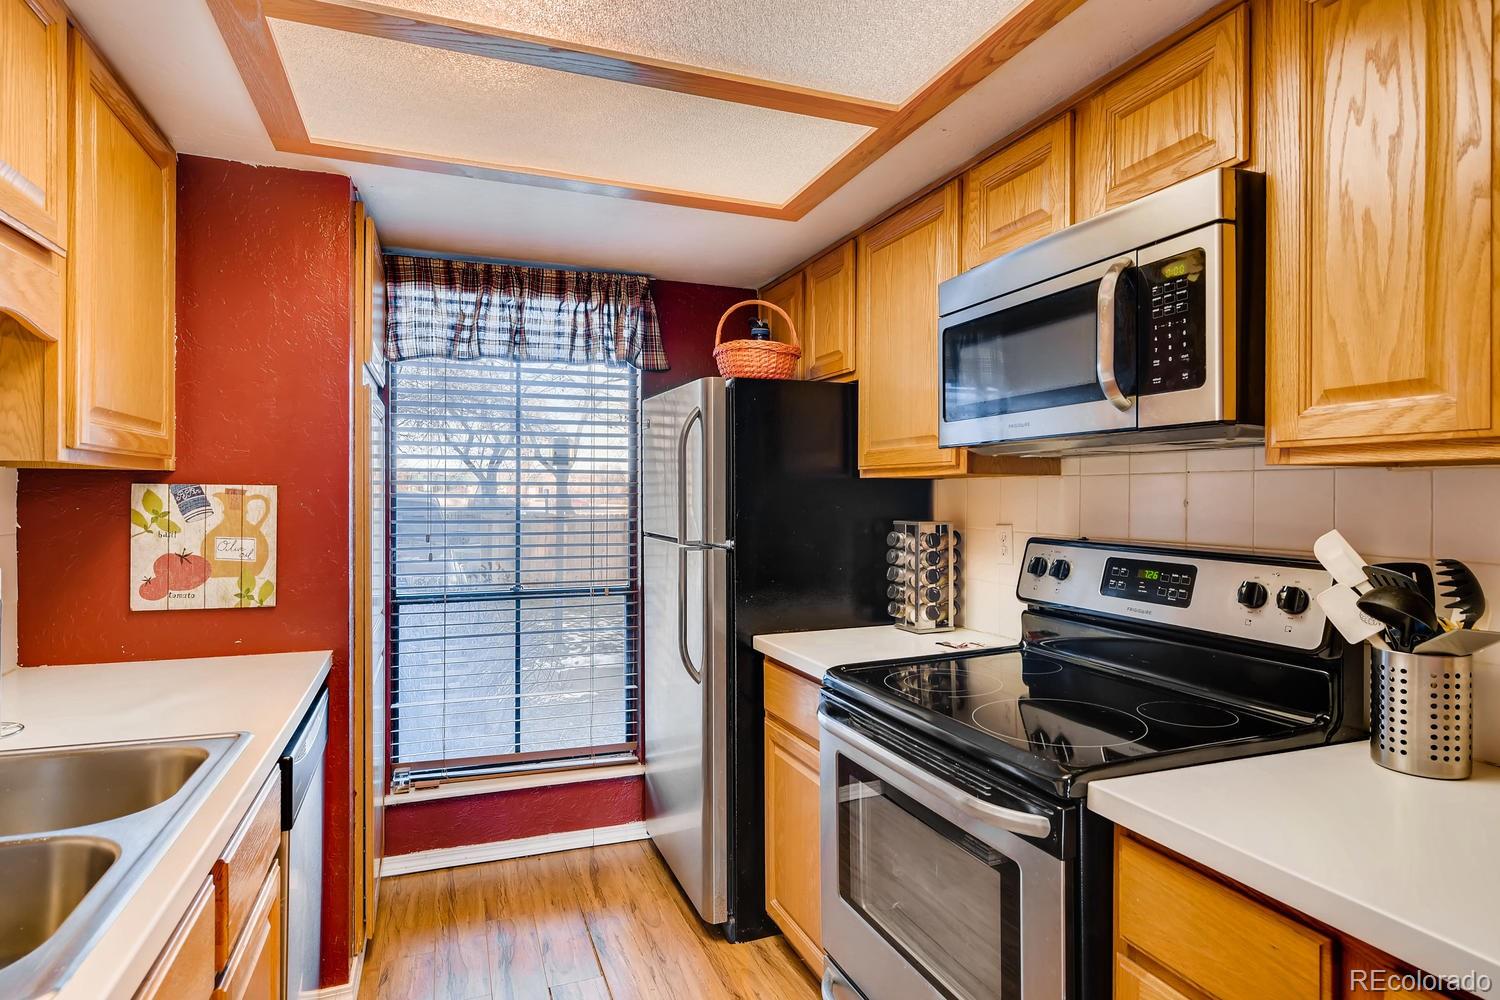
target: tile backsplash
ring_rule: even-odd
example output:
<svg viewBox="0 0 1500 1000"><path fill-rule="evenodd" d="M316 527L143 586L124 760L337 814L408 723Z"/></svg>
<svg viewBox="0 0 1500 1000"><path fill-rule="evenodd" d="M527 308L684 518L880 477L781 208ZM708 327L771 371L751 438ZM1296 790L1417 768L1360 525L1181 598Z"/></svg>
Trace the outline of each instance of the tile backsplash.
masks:
<svg viewBox="0 0 1500 1000"><path fill-rule="evenodd" d="M0 599L3 603L3 615L0 619L0 673L14 669L17 663L17 635L16 618L17 596L17 517L16 512L17 472L13 469L0 469Z"/></svg>
<svg viewBox="0 0 1500 1000"><path fill-rule="evenodd" d="M1494 605L1500 604L1500 467L1434 468L1322 468L1267 466L1260 447L1065 458L1060 476L937 481L934 492L935 518L954 522L965 535L963 625L1017 638L1022 605L1014 597L1025 540L1033 535L1119 539L1309 555L1313 540L1335 526L1370 561L1462 559L1475 571ZM1476 749L1481 758L1500 763L1500 646L1476 658ZM1003 550L1002 524L1013 529L1013 542L1008 560ZM1499 618L1492 609L1481 627Z"/></svg>

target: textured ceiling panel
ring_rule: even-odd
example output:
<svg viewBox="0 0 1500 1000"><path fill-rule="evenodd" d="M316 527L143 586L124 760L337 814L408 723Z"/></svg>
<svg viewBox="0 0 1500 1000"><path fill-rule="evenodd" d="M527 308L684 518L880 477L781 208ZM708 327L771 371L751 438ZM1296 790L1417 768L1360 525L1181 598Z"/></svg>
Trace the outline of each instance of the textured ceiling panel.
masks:
<svg viewBox="0 0 1500 1000"><path fill-rule="evenodd" d="M1020 4L1018 0L668 0L380 0L389 6L558 40L894 104L904 102Z"/></svg>
<svg viewBox="0 0 1500 1000"><path fill-rule="evenodd" d="M274 19L270 24L310 138L319 141L547 172L773 204L785 202L871 130L863 127L534 67Z"/></svg>

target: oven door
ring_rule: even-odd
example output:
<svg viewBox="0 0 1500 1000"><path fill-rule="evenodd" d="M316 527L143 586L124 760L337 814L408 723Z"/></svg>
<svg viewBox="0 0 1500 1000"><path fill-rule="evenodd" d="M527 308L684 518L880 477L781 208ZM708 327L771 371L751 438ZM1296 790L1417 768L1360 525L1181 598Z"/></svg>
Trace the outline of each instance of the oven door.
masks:
<svg viewBox="0 0 1500 1000"><path fill-rule="evenodd" d="M1094 264L940 317L938 359L941 376L940 445L969 446L1087 433L1132 430L1138 425L1135 404L1137 341L1135 258L1132 253Z"/></svg>
<svg viewBox="0 0 1500 1000"><path fill-rule="evenodd" d="M820 815L823 944L847 997L850 987L867 1000L1058 1000L1065 993L1067 952L1066 861L1026 838L1048 836L1062 816L1011 808L977 797L845 723L821 711L821 794Z"/></svg>

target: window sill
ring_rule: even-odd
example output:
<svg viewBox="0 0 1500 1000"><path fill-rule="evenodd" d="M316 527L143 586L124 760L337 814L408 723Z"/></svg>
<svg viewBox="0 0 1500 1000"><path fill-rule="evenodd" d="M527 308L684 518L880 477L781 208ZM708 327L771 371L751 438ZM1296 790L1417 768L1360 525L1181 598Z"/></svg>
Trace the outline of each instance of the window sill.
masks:
<svg viewBox="0 0 1500 1000"><path fill-rule="evenodd" d="M578 767L564 770L544 771L456 781L396 794L386 793L382 804L388 808L442 799L461 798L529 788L549 787L638 776L644 774L644 765L636 762L594 767Z"/></svg>

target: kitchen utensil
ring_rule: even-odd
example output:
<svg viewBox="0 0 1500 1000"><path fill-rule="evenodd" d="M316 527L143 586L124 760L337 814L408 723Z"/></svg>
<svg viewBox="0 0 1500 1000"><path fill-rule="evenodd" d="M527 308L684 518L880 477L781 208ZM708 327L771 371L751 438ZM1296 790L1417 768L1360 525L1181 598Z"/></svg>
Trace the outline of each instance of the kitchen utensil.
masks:
<svg viewBox="0 0 1500 1000"><path fill-rule="evenodd" d="M1339 584L1362 591L1370 588L1364 572L1365 561L1337 530L1331 530L1314 541L1313 554Z"/></svg>
<svg viewBox="0 0 1500 1000"><path fill-rule="evenodd" d="M1458 620L1463 628L1472 629L1487 610L1482 587L1472 571L1463 563L1455 559L1439 559L1438 563L1438 576L1442 581L1441 599L1445 608L1456 610Z"/></svg>
<svg viewBox="0 0 1500 1000"><path fill-rule="evenodd" d="M1361 612L1389 626L1386 639L1393 648L1408 652L1413 645L1433 635L1441 634L1443 630L1431 605L1421 599L1415 590L1396 587L1377 587L1357 597L1356 605Z"/></svg>
<svg viewBox="0 0 1500 1000"><path fill-rule="evenodd" d="M1500 642L1500 633L1477 629L1460 629L1447 632L1421 643L1412 651L1417 654L1434 655L1467 656Z"/></svg>
<svg viewBox="0 0 1500 1000"><path fill-rule="evenodd" d="M1410 775L1453 780L1471 776L1472 662L1469 656L1428 655L1390 650L1371 649L1370 753L1373 760L1384 767Z"/></svg>
<svg viewBox="0 0 1500 1000"><path fill-rule="evenodd" d="M1317 595L1316 602L1343 638L1351 644L1357 644L1376 636L1384 627L1383 623L1362 613L1357 606L1358 594L1347 586L1336 584Z"/></svg>
<svg viewBox="0 0 1500 1000"><path fill-rule="evenodd" d="M1362 568L1365 576L1374 587L1392 587L1411 591L1420 595L1420 586L1414 578L1401 572L1390 569L1384 565L1380 566L1367 565ZM1434 603L1428 599L1429 604Z"/></svg>
<svg viewBox="0 0 1500 1000"><path fill-rule="evenodd" d="M1398 573L1415 581L1424 599L1438 607L1432 568L1426 562L1407 561L1403 562L1386 562L1377 564L1377 568Z"/></svg>

